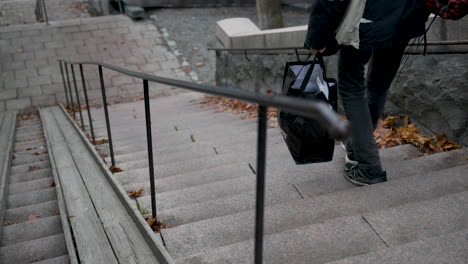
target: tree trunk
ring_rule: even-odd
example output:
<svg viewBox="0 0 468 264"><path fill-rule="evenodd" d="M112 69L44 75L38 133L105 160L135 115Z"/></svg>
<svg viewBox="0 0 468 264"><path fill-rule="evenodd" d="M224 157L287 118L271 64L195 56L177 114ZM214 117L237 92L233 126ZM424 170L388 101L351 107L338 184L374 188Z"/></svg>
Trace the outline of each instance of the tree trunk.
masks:
<svg viewBox="0 0 468 264"><path fill-rule="evenodd" d="M259 28L263 30L268 29L280 28L283 27L283 22L281 10L281 0L256 0L257 11L258 23Z"/></svg>

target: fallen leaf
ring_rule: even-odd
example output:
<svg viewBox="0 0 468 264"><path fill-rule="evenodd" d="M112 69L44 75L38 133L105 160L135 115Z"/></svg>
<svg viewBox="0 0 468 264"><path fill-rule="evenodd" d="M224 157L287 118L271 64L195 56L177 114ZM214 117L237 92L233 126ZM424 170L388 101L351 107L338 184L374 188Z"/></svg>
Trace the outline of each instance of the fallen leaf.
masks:
<svg viewBox="0 0 468 264"><path fill-rule="evenodd" d="M124 171L118 167L114 166L110 166L109 169L112 173L116 173Z"/></svg>
<svg viewBox="0 0 468 264"><path fill-rule="evenodd" d="M102 139L100 140L96 140L95 145L100 145L105 144L110 142L106 139Z"/></svg>
<svg viewBox="0 0 468 264"><path fill-rule="evenodd" d="M119 40L118 39L117 44L121 44L125 43L125 40Z"/></svg>
<svg viewBox="0 0 468 264"><path fill-rule="evenodd" d="M195 64L197 65L195 66L200 67L205 66L205 63L201 62L199 62Z"/></svg>
<svg viewBox="0 0 468 264"><path fill-rule="evenodd" d="M152 219L147 218L145 219L152 230L156 232L160 232L163 229L168 227L167 225L159 221L158 222L156 218L150 218Z"/></svg>
<svg viewBox="0 0 468 264"><path fill-rule="evenodd" d="M201 48L195 47L194 46L193 51L199 51L200 49Z"/></svg>
<svg viewBox="0 0 468 264"><path fill-rule="evenodd" d="M34 150L37 148L35 147L30 147L32 148L27 148L26 151L29 151Z"/></svg>
<svg viewBox="0 0 468 264"><path fill-rule="evenodd" d="M38 166L29 166L28 170L29 172L39 170L42 168Z"/></svg>
<svg viewBox="0 0 468 264"><path fill-rule="evenodd" d="M4 226L13 225L18 224L18 222L14 221L6 221L5 223L4 221Z"/></svg>
<svg viewBox="0 0 468 264"><path fill-rule="evenodd" d="M32 214L34 215L30 215L28 218L28 221L32 221L37 219L41 217L41 214Z"/></svg>
<svg viewBox="0 0 468 264"><path fill-rule="evenodd" d="M132 198L136 198L141 196L144 191L143 189L139 189L141 190L130 192L129 191L128 196Z"/></svg>
<svg viewBox="0 0 468 264"><path fill-rule="evenodd" d="M55 187L56 186L55 182L54 182L50 184L49 187Z"/></svg>
<svg viewBox="0 0 468 264"><path fill-rule="evenodd" d="M192 69L190 66L183 66L185 67L181 67L180 69L185 72L189 72L193 70Z"/></svg>

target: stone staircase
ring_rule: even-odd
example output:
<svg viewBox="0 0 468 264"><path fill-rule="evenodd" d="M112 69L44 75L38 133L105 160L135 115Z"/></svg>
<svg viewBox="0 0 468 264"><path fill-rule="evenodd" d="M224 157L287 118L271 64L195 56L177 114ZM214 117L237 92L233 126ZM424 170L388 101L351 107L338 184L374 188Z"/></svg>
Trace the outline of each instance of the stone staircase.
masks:
<svg viewBox="0 0 468 264"><path fill-rule="evenodd" d="M38 117L27 120L18 120L16 124L16 133L13 148L13 157L11 164L7 188L6 205L4 213L4 220L0 242L0 263L49 263L70 263L61 220L55 185L40 119Z"/></svg>
<svg viewBox="0 0 468 264"><path fill-rule="evenodd" d="M337 146L333 162L299 166L294 164L277 127L268 130L268 152L267 156L264 263L466 263L468 252L462 245L468 242L468 218L466 214L468 175L468 150L464 149L421 157L419 151L411 145L404 145L380 151L382 160L389 176L389 182L366 187L355 187L341 176L345 153ZM201 95L195 92L151 100L158 218L170 227L160 232L166 248L177 263L252 263L255 213L256 120L241 120L239 116L226 113L217 113L210 107L200 108ZM113 174L127 192L144 189L143 197L137 198L143 209L150 209L150 191L146 144L145 116L143 101L109 106L116 163L124 171ZM103 109L92 109L96 137L107 138ZM108 146L104 144L95 147L110 166Z"/></svg>

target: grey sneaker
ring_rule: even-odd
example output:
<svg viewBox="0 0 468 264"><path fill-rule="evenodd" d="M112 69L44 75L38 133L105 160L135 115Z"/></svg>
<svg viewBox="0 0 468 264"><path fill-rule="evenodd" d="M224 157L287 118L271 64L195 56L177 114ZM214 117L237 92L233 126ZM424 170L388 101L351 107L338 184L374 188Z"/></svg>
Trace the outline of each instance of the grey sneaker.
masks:
<svg viewBox="0 0 468 264"><path fill-rule="evenodd" d="M346 145L347 144L342 141L341 140L340 144L342 148L346 153L345 160L346 164L350 164L357 165L358 163L355 159L352 151L351 150L347 150Z"/></svg>
<svg viewBox="0 0 468 264"><path fill-rule="evenodd" d="M379 183L386 182L387 180L387 176L385 171L382 172L377 174L372 174L356 165L348 163L349 164L345 164L344 175L345 178L352 183L356 185L363 186Z"/></svg>

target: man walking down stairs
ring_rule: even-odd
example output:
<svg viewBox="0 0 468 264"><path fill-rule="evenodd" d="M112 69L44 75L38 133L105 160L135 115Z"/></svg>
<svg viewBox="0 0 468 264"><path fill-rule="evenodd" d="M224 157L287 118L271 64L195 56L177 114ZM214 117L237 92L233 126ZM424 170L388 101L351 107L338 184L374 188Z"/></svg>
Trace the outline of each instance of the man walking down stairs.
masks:
<svg viewBox="0 0 468 264"><path fill-rule="evenodd" d="M69 259L57 199L56 189L40 119L37 114L26 114L18 116L13 146L13 157L9 171L6 190L6 207L4 211L4 219L0 241L0 263L10 264L29 263L46 263L50 264L69 263ZM3 122L2 131L6 131L8 124L15 124L7 121L5 116Z"/></svg>

